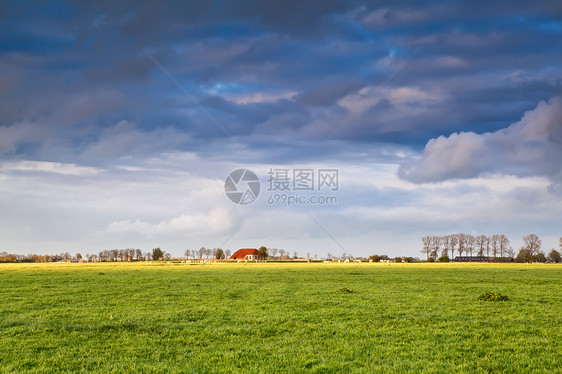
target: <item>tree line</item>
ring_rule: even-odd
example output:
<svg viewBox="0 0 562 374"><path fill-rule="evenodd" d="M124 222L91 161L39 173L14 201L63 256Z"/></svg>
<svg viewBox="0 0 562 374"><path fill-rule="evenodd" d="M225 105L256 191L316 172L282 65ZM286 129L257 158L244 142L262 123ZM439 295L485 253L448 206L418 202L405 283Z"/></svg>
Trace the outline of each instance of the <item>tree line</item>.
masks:
<svg viewBox="0 0 562 374"><path fill-rule="evenodd" d="M559 238L560 251L552 249L548 255L541 251L542 241L536 234L526 235L523 239L524 244L516 256L507 236L498 234L489 236L482 235L476 236L461 233L442 236L426 236L422 238L422 253L426 255L426 261L448 261L455 258L455 254L473 257L473 255L495 259L500 258L513 258L518 262L561 262L562 242L562 237ZM139 249L134 248L103 250L96 254L87 254L83 256L79 253L72 255L68 252L51 255L32 254L24 255L0 252L0 262L49 262L72 261L105 262L123 261L170 260L174 258L169 253L164 251L159 247L155 247L149 252L143 252ZM186 249L184 253L186 259L228 259L231 255L231 250L227 249L202 247L197 250ZM258 250L262 258L269 259L295 259L300 258L295 250L292 254L286 250L262 246ZM373 255L368 259L375 262L389 260L387 255ZM411 257L396 257L402 262L411 262L417 260ZM336 258L328 252L327 259ZM341 259L345 259L349 256L343 252ZM311 254L307 253L305 258L312 259ZM314 254L313 258L318 260L318 255Z"/></svg>
<svg viewBox="0 0 562 374"><path fill-rule="evenodd" d="M459 258L464 257L476 257L492 259L512 258L518 262L546 262L549 260L552 262L560 262L561 253L553 248L547 257L541 250L542 241L538 235L534 234L530 234L523 237L524 244L520 249L517 255L510 245L510 240L506 235L500 234L495 234L490 236L482 235L475 236L469 234L459 233L442 236L425 236L421 238L422 244L422 248L421 252L426 255L426 261L448 261L455 258L455 253L457 253ZM562 251L562 237L559 238L559 246Z"/></svg>

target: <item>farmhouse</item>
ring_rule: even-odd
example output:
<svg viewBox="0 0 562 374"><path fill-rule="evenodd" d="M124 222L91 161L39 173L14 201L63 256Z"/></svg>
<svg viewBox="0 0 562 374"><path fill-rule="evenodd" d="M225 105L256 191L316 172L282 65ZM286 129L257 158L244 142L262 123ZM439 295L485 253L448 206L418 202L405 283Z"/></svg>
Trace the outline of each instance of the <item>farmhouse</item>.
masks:
<svg viewBox="0 0 562 374"><path fill-rule="evenodd" d="M257 249L253 248L242 248L244 249L240 249L233 254L230 258L230 259L241 260L257 260L261 259L261 258Z"/></svg>

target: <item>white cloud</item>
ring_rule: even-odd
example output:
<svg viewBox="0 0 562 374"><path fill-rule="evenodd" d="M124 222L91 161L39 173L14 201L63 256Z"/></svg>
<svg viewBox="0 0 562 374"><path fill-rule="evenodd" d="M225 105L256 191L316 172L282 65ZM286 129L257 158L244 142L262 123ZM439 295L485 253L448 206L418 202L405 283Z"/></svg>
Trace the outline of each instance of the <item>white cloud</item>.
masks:
<svg viewBox="0 0 562 374"><path fill-rule="evenodd" d="M145 222L139 219L118 221L110 223L107 227L107 232L114 233L137 233L145 237L151 238L166 235L185 235L218 234L226 232L233 228L233 218L231 213L228 209L222 208L212 209L208 214L198 214L194 215L182 214L167 221L156 223Z"/></svg>
<svg viewBox="0 0 562 374"><path fill-rule="evenodd" d="M281 100L292 100L298 93L297 91L277 90L270 91L262 91L246 93L225 93L221 94L222 97L237 104L243 105L257 103L266 103L275 102Z"/></svg>
<svg viewBox="0 0 562 374"><path fill-rule="evenodd" d="M361 89L356 93L348 95L339 100L338 104L344 107L350 111L357 114L365 111L383 100L389 101L397 110L406 110L415 107L420 107L437 103L443 100L446 96L442 93L437 91L429 91L413 86L406 86L394 88L389 88L374 86L369 86Z"/></svg>
<svg viewBox="0 0 562 374"><path fill-rule="evenodd" d="M400 166L399 175L403 179L417 183L432 182L458 178L472 178L488 173L498 173L506 175L531 176L545 176L556 182L561 177L562 151L562 97L553 97L547 102L541 101L534 110L526 112L520 121L504 129L491 133L478 134L471 132L454 133L448 137L441 136L428 142L421 157L408 159Z"/></svg>
<svg viewBox="0 0 562 374"><path fill-rule="evenodd" d="M94 175L99 173L103 170L99 168L78 165L74 163L64 163L41 161L34 161L24 160L22 161L5 163L0 166L0 170L7 172L14 171L40 172L44 172L68 175Z"/></svg>

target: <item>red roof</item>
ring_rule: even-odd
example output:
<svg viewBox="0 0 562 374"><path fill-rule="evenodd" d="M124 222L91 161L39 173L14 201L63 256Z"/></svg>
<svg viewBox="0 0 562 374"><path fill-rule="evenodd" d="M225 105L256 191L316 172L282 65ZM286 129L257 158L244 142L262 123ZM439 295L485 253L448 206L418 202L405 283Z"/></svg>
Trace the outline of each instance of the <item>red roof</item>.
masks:
<svg viewBox="0 0 562 374"><path fill-rule="evenodd" d="M240 249L233 254L230 258L231 259L243 259L246 257L244 256L250 255L259 256L259 253L257 249L253 248L242 248L244 249Z"/></svg>

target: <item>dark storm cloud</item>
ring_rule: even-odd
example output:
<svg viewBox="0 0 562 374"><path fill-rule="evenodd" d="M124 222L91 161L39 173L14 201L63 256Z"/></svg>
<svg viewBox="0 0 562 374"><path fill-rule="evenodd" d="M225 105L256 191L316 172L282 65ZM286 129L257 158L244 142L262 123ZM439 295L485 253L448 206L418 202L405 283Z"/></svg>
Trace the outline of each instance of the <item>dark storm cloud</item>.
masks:
<svg viewBox="0 0 562 374"><path fill-rule="evenodd" d="M138 134L184 134L183 142L171 141L158 147L203 150L211 139L222 141L227 136L159 70L146 54L150 53L186 87L213 116L247 145L257 147L293 148L292 152L273 152L288 158L311 156L312 145L335 133L344 146L354 142L392 143L420 149L428 139L461 131L495 131L508 126L540 101L560 93L562 76L562 8L557 2L512 2L507 6L498 2L401 3L397 5L373 1L292 1L192 1L161 4L147 1L53 2L3 3L1 7L0 43L0 90L4 99L0 104L0 129L4 136L0 153L23 155L41 150L43 157L49 157L49 145L58 144L50 152L55 155L60 148L73 149L77 156L101 142L116 128L130 132L131 139L142 139ZM121 140L122 147L133 147L132 142Z"/></svg>

